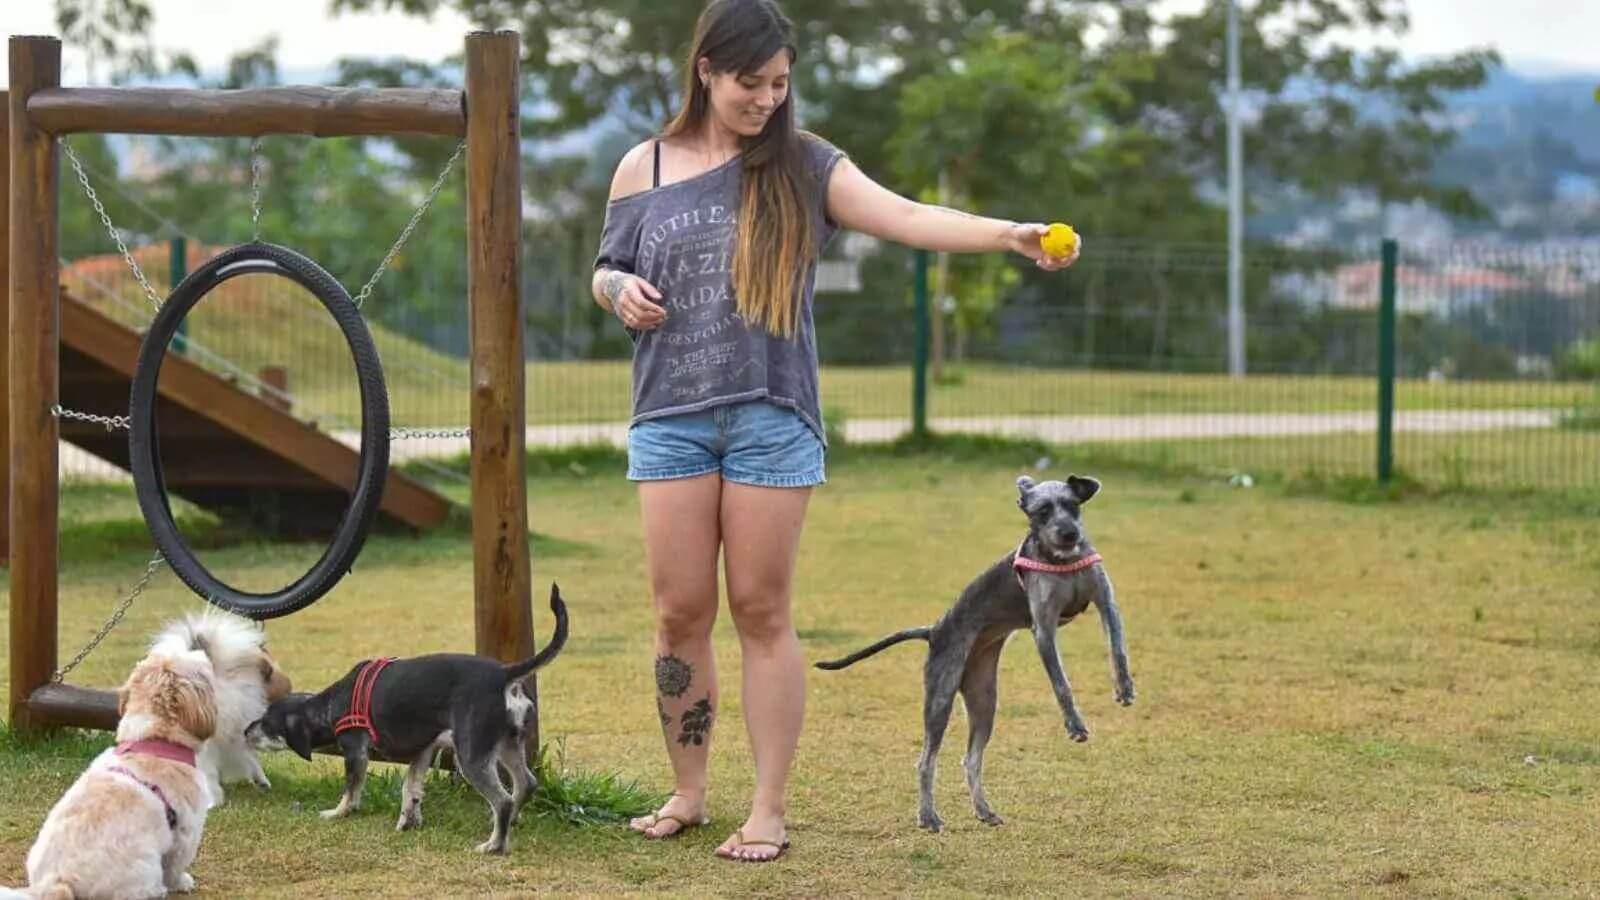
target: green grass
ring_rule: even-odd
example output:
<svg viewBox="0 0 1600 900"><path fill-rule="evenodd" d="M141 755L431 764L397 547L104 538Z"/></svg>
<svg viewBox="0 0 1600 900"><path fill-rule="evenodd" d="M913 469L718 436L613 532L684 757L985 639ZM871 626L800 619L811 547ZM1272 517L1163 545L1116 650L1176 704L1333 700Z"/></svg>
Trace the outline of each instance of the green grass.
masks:
<svg viewBox="0 0 1600 900"><path fill-rule="evenodd" d="M364 812L335 824L315 818L339 793L336 761L271 757L272 793L240 788L212 817L195 871L206 897L457 896L667 891L699 894L1213 896L1485 895L1582 896L1600 882L1600 718L1600 517L1547 498L1486 493L1370 495L1339 481L1267 483L1253 490L1059 449L1053 471L1093 472L1106 480L1087 521L1117 583L1141 698L1130 710L1112 703L1101 630L1091 617L1062 629L1062 652L1094 739L1070 744L1030 640L1013 640L1002 661L1000 717L985 769L990 799L1009 824L992 830L972 819L958 765L966 728L958 712L944 750L936 797L950 828L936 837L915 828L915 759L920 743L920 647L899 647L846 672L809 674L808 716L790 792L792 855L778 866L735 866L711 858L711 849L741 821L753 776L742 721L735 637L725 615L716 626L725 700L712 759L714 825L669 843L644 843L617 826L548 813L517 827L509 859L483 859L469 852L489 825L479 800L440 778L431 786L421 833L394 833L394 769L375 779ZM1040 447L951 440L929 450L841 450L813 502L798 569L796 619L808 659L826 658L939 614L969 577L1014 545L1021 525L1011 482L1032 465ZM650 616L635 497L615 455L589 451L553 461L530 483L536 597L557 579L572 609L572 642L540 680L543 728L567 772L658 793L671 789L652 699ZM301 688L321 687L363 656L471 647L471 545L455 531L422 538L374 537L351 578L308 611L270 624L273 647ZM0 735L0 883L16 883L41 818L104 739L69 736L38 745ZM140 570L149 550L130 541L62 557L61 647L75 650ZM166 574L73 681L114 685L162 620L197 604ZM205 556L225 576L268 583L295 575L321 548L222 541ZM130 495L102 487L88 498L65 492L63 543L135 516Z"/></svg>

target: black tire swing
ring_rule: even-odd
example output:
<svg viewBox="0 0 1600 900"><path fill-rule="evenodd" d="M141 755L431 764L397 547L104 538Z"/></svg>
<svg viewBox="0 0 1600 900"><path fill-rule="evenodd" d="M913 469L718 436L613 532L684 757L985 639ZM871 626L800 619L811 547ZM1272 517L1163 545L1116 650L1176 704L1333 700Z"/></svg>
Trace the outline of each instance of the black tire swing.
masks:
<svg viewBox="0 0 1600 900"><path fill-rule="evenodd" d="M205 263L181 282L158 311L143 340L132 382L130 406L130 463L141 513L160 551L184 583L213 605L255 620L271 619L303 609L327 593L350 569L378 513L387 478L390 449L388 398L377 348L361 314L345 288L316 262L288 248L257 241L227 250ZM156 415L158 378L170 343L187 313L208 293L230 279L249 273L290 279L315 296L337 323L353 358L359 384L362 414L360 459L351 498L326 551L303 576L280 590L260 594L236 589L213 575L186 545L171 513L159 450Z"/></svg>

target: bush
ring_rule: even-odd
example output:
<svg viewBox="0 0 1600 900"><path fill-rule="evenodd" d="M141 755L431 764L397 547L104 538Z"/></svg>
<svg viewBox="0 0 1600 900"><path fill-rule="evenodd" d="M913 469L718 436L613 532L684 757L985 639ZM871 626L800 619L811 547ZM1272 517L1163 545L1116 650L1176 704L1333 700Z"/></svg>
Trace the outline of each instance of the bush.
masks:
<svg viewBox="0 0 1600 900"><path fill-rule="evenodd" d="M1562 353L1557 363L1556 371L1559 376L1572 379L1600 379L1600 337L1573 342Z"/></svg>

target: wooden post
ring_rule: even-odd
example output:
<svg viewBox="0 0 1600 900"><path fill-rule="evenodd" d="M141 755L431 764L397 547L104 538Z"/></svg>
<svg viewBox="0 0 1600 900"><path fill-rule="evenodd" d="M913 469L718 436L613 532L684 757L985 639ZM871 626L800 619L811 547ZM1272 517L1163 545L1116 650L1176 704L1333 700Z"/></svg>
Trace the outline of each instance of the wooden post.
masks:
<svg viewBox="0 0 1600 900"><path fill-rule="evenodd" d="M471 344L471 481L476 651L506 662L533 655L525 467L525 386L519 260L521 222L519 90L519 39L515 32L473 32L466 39L469 325ZM539 746L536 720L531 747Z"/></svg>
<svg viewBox="0 0 1600 900"><path fill-rule="evenodd" d="M8 227L10 219L9 180L10 173L9 120L9 92L0 90L0 323L9 324L9 236ZM10 473L9 402L9 339L0 340L0 564L9 564L10 557L9 534Z"/></svg>
<svg viewBox="0 0 1600 900"><path fill-rule="evenodd" d="M259 368L258 379L262 385L258 392L262 399L274 406L288 412L292 405L288 398L289 385L287 368L283 365L273 364Z"/></svg>
<svg viewBox="0 0 1600 900"><path fill-rule="evenodd" d="M9 509L12 557L10 572L10 727L25 730L33 728L27 702L33 691L51 680L57 661L58 422L50 409L58 400L59 361L58 160L55 138L31 124L25 107L32 93L59 85L61 43L52 37L12 37L9 42L10 208L10 221L26 225L10 229L9 415L11 504Z"/></svg>

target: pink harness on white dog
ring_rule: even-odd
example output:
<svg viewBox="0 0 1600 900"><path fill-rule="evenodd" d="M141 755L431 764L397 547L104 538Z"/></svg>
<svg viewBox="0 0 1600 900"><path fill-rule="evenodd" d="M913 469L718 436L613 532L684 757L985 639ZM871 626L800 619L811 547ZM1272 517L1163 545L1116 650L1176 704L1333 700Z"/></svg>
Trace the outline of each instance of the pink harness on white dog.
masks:
<svg viewBox="0 0 1600 900"><path fill-rule="evenodd" d="M169 741L153 739L119 743L114 752L118 757L131 754L153 756L193 767L195 766L196 755L193 749ZM142 778L131 770L119 765L109 766L106 771L121 775L150 790L163 805L167 823L171 829L176 829L178 820L177 812L160 786Z"/></svg>
<svg viewBox="0 0 1600 900"><path fill-rule="evenodd" d="M1020 586L1026 591L1026 586L1023 580L1023 571L1027 570L1058 574L1072 574L1089 568L1104 561L1100 553L1093 553L1069 563L1061 564L1053 564L1022 556L1022 543L1018 548L1014 555L1013 568Z"/></svg>

